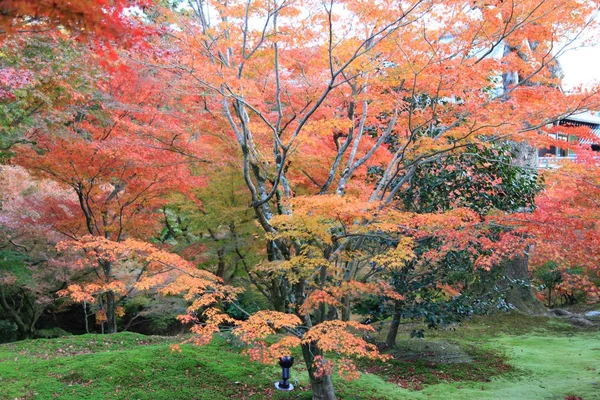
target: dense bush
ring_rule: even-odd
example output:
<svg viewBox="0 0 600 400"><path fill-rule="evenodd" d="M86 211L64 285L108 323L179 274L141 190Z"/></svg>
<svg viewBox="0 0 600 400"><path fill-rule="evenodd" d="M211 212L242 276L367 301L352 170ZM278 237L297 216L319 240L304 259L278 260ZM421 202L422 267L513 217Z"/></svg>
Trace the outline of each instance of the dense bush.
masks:
<svg viewBox="0 0 600 400"><path fill-rule="evenodd" d="M6 320L0 320L0 343L6 343L11 342L17 340L18 334L18 330L17 325L10 321Z"/></svg>

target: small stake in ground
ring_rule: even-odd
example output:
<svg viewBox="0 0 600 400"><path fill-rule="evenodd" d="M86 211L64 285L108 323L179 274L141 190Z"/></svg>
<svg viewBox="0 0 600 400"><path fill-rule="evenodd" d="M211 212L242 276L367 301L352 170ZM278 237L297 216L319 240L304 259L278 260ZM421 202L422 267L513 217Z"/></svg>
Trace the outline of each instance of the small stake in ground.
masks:
<svg viewBox="0 0 600 400"><path fill-rule="evenodd" d="M284 391L290 391L294 389L294 386L288 382L290 375L290 369L292 366L294 361L293 357L289 356L285 356L280 358L279 364L282 369L282 379L274 384L276 389Z"/></svg>

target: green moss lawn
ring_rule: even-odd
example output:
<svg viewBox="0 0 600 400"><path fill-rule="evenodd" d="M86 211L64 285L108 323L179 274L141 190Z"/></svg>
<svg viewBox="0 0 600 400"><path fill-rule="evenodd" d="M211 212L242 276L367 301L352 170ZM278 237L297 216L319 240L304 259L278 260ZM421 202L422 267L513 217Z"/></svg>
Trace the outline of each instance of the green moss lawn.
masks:
<svg viewBox="0 0 600 400"><path fill-rule="evenodd" d="M152 337L129 333L113 335L88 335L36 340L0 345L0 399L182 399L311 399L307 376L300 362L293 366L292 373L299 389L290 393L274 392L273 383L279 376L279 367L254 364L241 354L242 349L223 337L206 347L182 346L182 352L171 352L169 346L182 338ZM389 364L360 361L359 366L363 373L360 379L350 382L337 378L335 382L340 399L487 399L562 400L569 395L587 400L600 399L600 333L595 329L580 330L556 320L508 315L473 321L455 330L426 332L426 340L400 340L398 353L414 348L423 349L435 345L442 349L459 349L471 362L453 363L425 358L417 361L403 359L403 354ZM407 325L401 334L403 338L412 327Z"/></svg>

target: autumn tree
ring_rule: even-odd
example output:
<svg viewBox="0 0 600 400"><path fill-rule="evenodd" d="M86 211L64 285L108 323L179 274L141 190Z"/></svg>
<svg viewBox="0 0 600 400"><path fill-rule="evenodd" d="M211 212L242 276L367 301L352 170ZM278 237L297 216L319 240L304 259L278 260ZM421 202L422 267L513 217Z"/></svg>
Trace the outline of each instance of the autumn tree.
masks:
<svg viewBox="0 0 600 400"><path fill-rule="evenodd" d="M6 160L26 166L40 179L50 179L73 191L75 202L65 208L64 204L53 202L34 204L50 232L73 238L91 235L120 240L130 236L151 237L157 227L159 216L158 209L166 205L171 193L187 193L194 204L198 204L187 188L202 186L202 179L192 175L189 166L204 161L187 153L188 148L193 146L197 155L200 148L183 140L182 116L170 102L174 99L169 83L158 76L149 68L139 68L139 64L127 63L130 52L136 52L141 57L151 58L157 55L145 52L143 45L131 39L149 31L141 28L134 15L150 2L121 1L111 2L29 2L12 1L2 3L3 19L2 85L0 110L2 133L0 139ZM109 332L116 330L116 295L110 291L101 291ZM78 278L94 276L106 284L115 280L115 272L110 263L90 264L92 275L84 274ZM94 277L86 283L96 285ZM113 48L115 44L121 46L120 51Z"/></svg>
<svg viewBox="0 0 600 400"><path fill-rule="evenodd" d="M171 30L178 59L161 66L188 77L187 89L200 95L204 106L196 116L211 122L210 131L226 131L240 150L229 157L238 157L257 220L268 237L268 270L285 264L284 272L292 274L281 284L290 309L314 331L338 321L335 312L325 312L321 307L336 309L337 296L321 294L320 306L307 314L301 312L312 307L324 287L339 287L353 279L337 277L338 267L332 258L340 245L344 252L362 249L356 241L338 241L335 210L348 204L372 202L357 210L368 210L372 214L345 220L344 227L364 226L356 237L367 238L382 223L405 235L409 221L446 219L448 244L457 236L463 244L478 238L477 230L469 230L471 239L463 237L454 213L391 218L393 208L404 209L395 199L414 182L417 169L475 144L487 149L494 142L505 140L540 142L548 124L576 110L596 104L593 93L567 95L555 89L559 82L550 67L579 32L590 24L595 3L541 1L478 3L455 1L372 2L367 5L350 1L321 3L259 2L230 2L210 8L203 2L193 2L180 13L166 13L167 23L178 27ZM302 344L316 400L335 398L329 377L318 379L313 373L316 364L310 354L320 354L318 339ZM321 216L318 247L313 234L304 234L304 223L297 215L301 203L317 210L326 205L333 209ZM369 165L382 168L374 189L365 183ZM289 201L300 194L317 197ZM320 212L312 210L300 214L307 217ZM407 243L397 250L406 255Z"/></svg>
<svg viewBox="0 0 600 400"><path fill-rule="evenodd" d="M445 212L457 207L464 207L474 211L479 215L482 226L486 226L487 233L481 232L483 241L496 244L497 248L482 246L472 246L468 248L461 246L449 247L437 263L429 258L432 250L441 249L446 245L447 240L431 237L420 242L414 259L393 273L392 279L398 292L406 298L395 302L393 309L393 318L385 343L390 347L394 346L401 318L423 318L430 327L456 322L477 312L482 313L498 307L505 308L502 291L489 289L498 287L498 281L503 279L497 267L505 260L500 259L484 268L476 268L480 258L492 251L498 252L502 246L501 241L509 238L515 243L523 242L521 246L512 244L515 252L524 251L526 241L523 236L520 241L517 235L502 236L512 228L498 224L487 226L486 215L491 211L517 212L535 207L534 199L542 188L536 170L531 170L515 165L512 147L504 142L487 147L467 146L463 151L417 167L412 178L412 184L396 196L406 209L419 213ZM504 251L504 258L509 258L510 251ZM372 169L372 174L382 173L377 169Z"/></svg>
<svg viewBox="0 0 600 400"><path fill-rule="evenodd" d="M395 297L391 287L384 281L366 282L348 272L348 263L363 261L371 256L365 251L349 251L352 244L361 234L362 226L354 222L369 217L369 211L360 202L343 200L337 209L332 208L332 203L340 203L338 196L323 196L319 198L299 197L287 206L294 207L294 214L286 214L273 217L273 223L277 228L277 234L272 236L271 240L291 241L297 244L287 260L264 260L254 268L256 274L266 274L274 280L285 282L285 296L282 300L283 311L261 311L251 314L238 307L245 321L236 321L216 307L218 298L207 304L204 292L182 286L178 292L186 294L192 303L183 321L196 323L192 331L200 335L195 340L198 344L207 342L222 324L235 324L233 333L249 346L248 353L254 359L271 363L280 356L290 354L291 348L300 346L307 366L315 395L333 396L331 378L334 368L342 376L352 378L358 374L351 357L387 358L378 352L375 346L366 342L359 333L372 331L374 328L351 321L344 321L338 318L336 313L344 307L340 300L349 295L360 296L369 293ZM402 240L397 247L396 254L410 253L410 241ZM329 351L343 356L336 367L326 356ZM274 343L266 341L267 337L282 333Z"/></svg>
<svg viewBox="0 0 600 400"><path fill-rule="evenodd" d="M535 238L535 245L531 250L531 260L534 268L539 270L537 277L542 280L548 291L546 300L549 305L553 304L552 293L554 289L565 298L567 303L574 301L574 292L583 293L586 301L595 302L599 301L598 277L599 253L595 251L599 237L598 225L599 183L598 176L599 168L596 153L591 150L588 144L581 144L575 142L567 145L574 149L577 155L576 160L557 161L555 168L545 170L546 190L538 197L536 211L532 213L507 216L506 221L522 228ZM567 133L577 133L582 127L573 129L560 128ZM589 130L583 134L590 135Z"/></svg>
<svg viewBox="0 0 600 400"><path fill-rule="evenodd" d="M44 217L37 212L40 205L49 202L59 206L65 212L75 209L75 200L71 193L61 188L54 182L48 180L40 181L33 178L21 167L1 166L0 171L0 183L3 189L0 200L0 315L16 324L19 339L34 337L37 322L44 312L52 307L57 296L56 292L63 288L66 282L72 275L69 266L57 259L54 247L61 237L48 226Z"/></svg>
<svg viewBox="0 0 600 400"><path fill-rule="evenodd" d="M48 79L41 73L35 73L36 81L24 90L23 99L11 100L7 106L7 127L15 130L22 139L10 143L23 142L12 162L25 166L39 179L50 179L73 192L76 208L66 209L55 203L38 204L38 210L52 230L73 239L91 235L119 241L129 237L151 237L159 222L159 209L166 204L170 193L187 193L193 201L189 188L202 186L203 179L192 174L189 166L204 162L199 156L188 156L189 147L194 147L194 154L202 153L201 146L177 138L183 133L181 117L173 106L169 83L161 80L152 70L128 65L125 56L109 65L90 49L67 38L27 37L10 46L11 54L16 55L15 49L23 49L16 61L22 68L33 71L47 71ZM90 264L92 274L88 275L90 285L101 279L105 285L115 281L116 272L111 264L105 260L97 264ZM101 292L110 332L115 331L117 304L122 297L109 290ZM22 115L24 120L15 125L13 115ZM51 96L40 96L40 89ZM39 60L44 51L47 59Z"/></svg>

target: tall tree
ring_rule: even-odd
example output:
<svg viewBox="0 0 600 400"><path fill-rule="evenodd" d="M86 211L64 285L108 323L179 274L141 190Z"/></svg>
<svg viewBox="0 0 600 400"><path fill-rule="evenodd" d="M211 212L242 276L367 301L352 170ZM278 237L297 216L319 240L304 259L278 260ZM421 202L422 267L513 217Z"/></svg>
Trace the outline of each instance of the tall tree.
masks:
<svg viewBox="0 0 600 400"><path fill-rule="evenodd" d="M337 228L325 221L336 220L331 214L319 221L321 246L314 246L314 234L303 235L303 222L296 218L299 201L316 209L326 205L335 209L345 202L371 201L371 217L357 218L352 224L366 224L358 236L367 238L380 223L395 227L397 233L406 233L406 213L399 222L379 211L395 205L396 196L412 184L417 169L474 144L484 146L504 139L539 142L548 124L573 111L596 104L595 95L587 93L566 95L555 88L559 83L551 70L557 56L591 23L597 3L538 1L510 2L418 1L407 2L323 2L252 1L228 2L212 8L200 1L189 2L191 9L170 18L180 61L164 66L189 77L188 89L198 93L206 106L196 116L211 121L213 130L227 130L239 147L237 154L257 219L269 239L268 261L285 265L287 271L310 269L283 280L282 287L299 318L311 329L328 326L336 313L301 313L316 288L329 286L338 272L330 256L349 245L337 241ZM305 341L303 347L315 399L336 398L329 377L317 378L313 354L321 354L320 341ZM365 183L367 166L381 167L382 175L372 191ZM288 202L294 195L309 194L318 198ZM450 227L458 217L451 212L445 216ZM299 225L297 237L284 233ZM292 219L282 227L282 218ZM423 217L434 220L440 216L430 215ZM326 198L331 193L342 197Z"/></svg>
<svg viewBox="0 0 600 400"><path fill-rule="evenodd" d="M541 269L540 273L549 272L546 283L552 290L551 285L557 285L557 289L567 296L571 296L575 290L582 292L590 303L600 301L600 291L598 286L600 254L596 251L600 232L598 224L598 207L600 203L600 173L596 152L591 151L589 144L580 144L576 141L570 144L560 144L569 147L576 151L577 156L576 160L565 160L557 163L555 168L543 171L546 178L546 190L538 197L536 212L507 216L505 222L518 226L534 238L534 244L531 248L532 269ZM564 133L577 133L582 127L572 129L561 128ZM584 129L583 135L590 135L589 129ZM547 263L552 263L556 268L552 269ZM551 293L547 301L552 304Z"/></svg>
<svg viewBox="0 0 600 400"><path fill-rule="evenodd" d="M56 90L68 92L60 108L54 104L40 113L24 131L25 140L35 146L21 146L14 161L26 167L38 177L53 180L72 191L76 198L78 210L69 212L57 212L58 205L50 202L42 205L39 211L49 219L54 230L67 237L74 239L89 235L120 241L128 237L151 237L157 228L160 208L168 203L168 195L175 192L187 194L194 200L189 188L203 186L203 178L193 175L190 166L205 161L196 156L187 156L191 146L196 154L203 153L198 143L178 139L185 130L181 122L183 118L172 104L174 98L167 82L159 78L153 70L126 64L126 58L112 62L109 69L102 68L100 57L79 44L69 41L64 46L86 62L89 73L79 77L87 91L85 97L69 91L71 86L60 87ZM110 262L104 260L98 264L91 264L90 284L98 285L97 279L109 284L115 281L117 273ZM117 329L117 303L121 296L110 290L104 290L102 295L110 333ZM34 67L38 67L36 56L28 60ZM43 123L56 114L52 124ZM51 48L51 56L59 50ZM48 64L54 68L60 65L53 65L51 59Z"/></svg>
<svg viewBox="0 0 600 400"><path fill-rule="evenodd" d="M47 180L41 181L33 179L23 168L3 166L0 169L0 183L3 189L0 199L0 271L0 314L16 324L19 338L30 338L34 336L37 322L44 312L52 306L58 292L73 273L67 264L58 261L54 247L61 238L59 234L53 230L46 216L40 213L42 204L49 203L57 205L58 212L67 214L75 209L76 203L73 195L52 181Z"/></svg>
<svg viewBox="0 0 600 400"><path fill-rule="evenodd" d="M513 251L522 253L527 242L524 237L519 240L519 234L504 236L511 228L500 225L490 225L483 234L482 240L493 244L494 250L487 246L473 246L469 249L458 246L451 247L437 262L429 259L432 250L447 245L445 240L430 238L421 242L415 259L392 272L396 290L406 298L396 301L393 310L393 319L385 342L390 348L395 345L399 324L403 316L423 316L431 327L447 322L456 322L476 311L483 312L497 306L504 293L485 288L485 281L494 280L487 285L498 288L498 272L486 275L484 271L474 275L479 259L491 251L500 251L504 241L511 240L515 243L522 242L521 246L513 245ZM465 147L464 151L444 157L428 164L416 167L410 186L398 194L398 200L403 202L405 208L420 213L445 212L457 207L464 207L479 213L482 225L486 225L486 215L491 211L515 212L535 208L535 197L542 188L536 171L515 165L513 147L505 142L485 148L475 145ZM486 266L487 271L496 268L505 260L497 259L495 264ZM510 251L504 253L503 257L509 258ZM450 290L450 296L442 295Z"/></svg>

